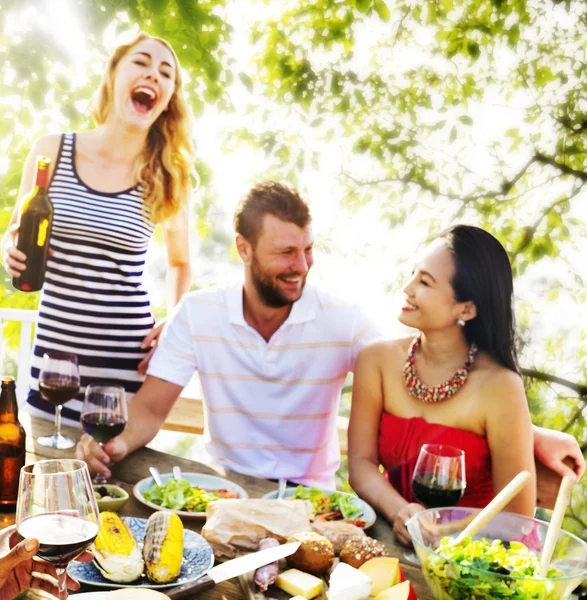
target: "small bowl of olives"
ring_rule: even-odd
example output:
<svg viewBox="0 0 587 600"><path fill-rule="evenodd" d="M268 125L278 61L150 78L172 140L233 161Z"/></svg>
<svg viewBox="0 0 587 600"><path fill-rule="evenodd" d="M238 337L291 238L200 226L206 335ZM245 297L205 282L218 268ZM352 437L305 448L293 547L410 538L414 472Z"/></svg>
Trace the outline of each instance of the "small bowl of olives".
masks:
<svg viewBox="0 0 587 600"><path fill-rule="evenodd" d="M119 512L127 502L129 495L124 489L116 485L110 484L93 485L94 492L97 500L98 507L100 511L110 511Z"/></svg>

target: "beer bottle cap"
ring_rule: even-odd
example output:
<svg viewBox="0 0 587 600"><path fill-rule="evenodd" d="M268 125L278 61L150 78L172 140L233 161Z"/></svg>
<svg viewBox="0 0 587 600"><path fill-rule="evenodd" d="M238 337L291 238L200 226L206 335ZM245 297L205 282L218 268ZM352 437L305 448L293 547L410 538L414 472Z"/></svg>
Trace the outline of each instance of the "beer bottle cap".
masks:
<svg viewBox="0 0 587 600"><path fill-rule="evenodd" d="M8 387L15 386L15 381L13 377L9 376L2 376L2 384L1 382L2 387Z"/></svg>

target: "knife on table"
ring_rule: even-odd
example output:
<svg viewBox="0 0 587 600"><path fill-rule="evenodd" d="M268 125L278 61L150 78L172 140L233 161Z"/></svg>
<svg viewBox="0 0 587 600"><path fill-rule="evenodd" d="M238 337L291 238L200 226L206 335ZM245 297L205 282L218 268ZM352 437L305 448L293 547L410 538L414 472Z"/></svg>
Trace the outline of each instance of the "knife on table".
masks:
<svg viewBox="0 0 587 600"><path fill-rule="evenodd" d="M254 552L245 556L230 560L210 569L204 576L196 581L175 588L166 593L171 600L178 600L190 597L203 591L214 587L216 584L249 572L288 556L294 553L299 548L300 542L291 542L280 546Z"/></svg>

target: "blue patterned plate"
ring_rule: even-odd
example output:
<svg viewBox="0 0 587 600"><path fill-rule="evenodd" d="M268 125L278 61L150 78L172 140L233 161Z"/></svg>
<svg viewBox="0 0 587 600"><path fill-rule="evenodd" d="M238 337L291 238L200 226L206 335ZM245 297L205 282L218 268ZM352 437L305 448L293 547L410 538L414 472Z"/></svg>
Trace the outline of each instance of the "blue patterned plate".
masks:
<svg viewBox="0 0 587 600"><path fill-rule="evenodd" d="M184 549L181 570L178 578L172 582L164 584L150 582L145 575L135 582L126 584L113 582L104 578L97 568L91 563L71 562L68 567L68 573L82 583L98 587L110 588L143 587L155 589L180 585L197 580L213 566L214 556L211 546L202 536L190 530L184 529ZM142 518L122 517L142 549L143 539L144 541L147 520Z"/></svg>
<svg viewBox="0 0 587 600"><path fill-rule="evenodd" d="M356 517L365 522L363 529L371 527L376 522L376 514L373 508L368 503L356 496L345 492L337 492L343 495L352 497L353 503L361 510L361 514ZM295 494L296 488L292 488L285 489L284 499L292 498ZM278 492L275 490L269 493L268 493L263 496L264 499L276 499ZM333 493L337 490L330 490L322 489L323 492L328 495Z"/></svg>

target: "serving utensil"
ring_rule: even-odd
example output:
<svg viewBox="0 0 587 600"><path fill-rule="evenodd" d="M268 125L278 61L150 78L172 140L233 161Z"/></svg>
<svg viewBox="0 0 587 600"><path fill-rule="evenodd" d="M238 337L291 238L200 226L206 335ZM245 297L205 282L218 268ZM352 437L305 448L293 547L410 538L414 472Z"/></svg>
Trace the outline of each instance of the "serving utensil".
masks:
<svg viewBox="0 0 587 600"><path fill-rule="evenodd" d="M542 552L539 577L546 577L552 556L557 542L564 517L571 495L573 487L576 481L573 477L565 476L562 479L555 505L547 532Z"/></svg>
<svg viewBox="0 0 587 600"><path fill-rule="evenodd" d="M287 480L284 478L280 478L278 481L278 490L277 499L281 501L284 497L286 489L287 484Z"/></svg>
<svg viewBox="0 0 587 600"><path fill-rule="evenodd" d="M182 479L182 475L181 470L179 466L174 466L172 470L173 474L175 480L180 480Z"/></svg>
<svg viewBox="0 0 587 600"><path fill-rule="evenodd" d="M244 574L293 554L300 546L300 542L292 542L275 547L262 550L228 561L210 569L203 577L194 582L189 583L166 592L166 595L172 600L179 600L185 598L191 598L200 592L214 587L216 584L240 575Z"/></svg>
<svg viewBox="0 0 587 600"><path fill-rule="evenodd" d="M522 471L503 488L477 515L469 524L452 542L452 544L459 544L467 536L473 537L498 513L520 492L531 479L531 474L527 471Z"/></svg>
<svg viewBox="0 0 587 600"><path fill-rule="evenodd" d="M157 468L152 466L148 468L150 469L149 470L156 484L156 485L161 486L163 485L160 474Z"/></svg>

